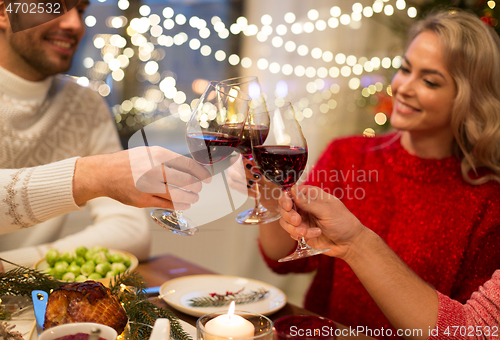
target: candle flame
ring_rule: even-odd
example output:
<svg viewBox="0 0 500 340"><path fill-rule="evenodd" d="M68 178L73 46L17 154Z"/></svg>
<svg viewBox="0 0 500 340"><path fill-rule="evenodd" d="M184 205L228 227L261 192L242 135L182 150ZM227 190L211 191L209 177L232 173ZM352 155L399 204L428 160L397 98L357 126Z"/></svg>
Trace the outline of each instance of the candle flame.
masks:
<svg viewBox="0 0 500 340"><path fill-rule="evenodd" d="M228 311L228 315L230 319L234 314L235 310L235 303L233 300L230 304Z"/></svg>

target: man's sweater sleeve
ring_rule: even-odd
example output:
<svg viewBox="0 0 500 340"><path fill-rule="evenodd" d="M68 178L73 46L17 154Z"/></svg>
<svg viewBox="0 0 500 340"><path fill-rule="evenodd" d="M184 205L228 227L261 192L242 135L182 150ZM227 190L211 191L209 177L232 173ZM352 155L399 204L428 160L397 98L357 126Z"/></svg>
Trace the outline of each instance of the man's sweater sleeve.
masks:
<svg viewBox="0 0 500 340"><path fill-rule="evenodd" d="M78 157L68 159L45 165L20 169L0 169L0 234L11 232L23 228L29 227L65 213L83 209L74 202L72 184L76 161Z"/></svg>

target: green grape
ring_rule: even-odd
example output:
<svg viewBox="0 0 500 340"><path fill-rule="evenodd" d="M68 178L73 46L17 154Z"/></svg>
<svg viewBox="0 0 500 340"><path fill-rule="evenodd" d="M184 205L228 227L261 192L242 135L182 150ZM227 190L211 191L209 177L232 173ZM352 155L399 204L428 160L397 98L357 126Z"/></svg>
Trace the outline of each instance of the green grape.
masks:
<svg viewBox="0 0 500 340"><path fill-rule="evenodd" d="M83 282L87 280L88 278L84 275L80 275L76 277L75 280L77 282Z"/></svg>
<svg viewBox="0 0 500 340"><path fill-rule="evenodd" d="M49 249L46 255L46 261L48 265L52 267L59 259L59 252L55 249Z"/></svg>
<svg viewBox="0 0 500 340"><path fill-rule="evenodd" d="M88 250L85 246L81 246L77 248L76 248L75 252L77 256L81 257L85 257L85 253L86 254Z"/></svg>
<svg viewBox="0 0 500 340"><path fill-rule="evenodd" d="M98 273L104 277L108 271L109 272L111 270L111 266L109 262L102 262L104 263L97 264L95 268L95 272Z"/></svg>
<svg viewBox="0 0 500 340"><path fill-rule="evenodd" d="M74 262L72 262L67 269L67 272L71 272L72 273L76 276L80 275L81 273L81 267Z"/></svg>
<svg viewBox="0 0 500 340"><path fill-rule="evenodd" d="M120 274L121 273L115 270L112 270L107 272L105 277L108 278L113 278L115 276Z"/></svg>
<svg viewBox="0 0 500 340"><path fill-rule="evenodd" d="M91 274L88 277L89 280L98 280L103 278L101 274L95 272Z"/></svg>
<svg viewBox="0 0 500 340"><path fill-rule="evenodd" d="M108 252L108 249L106 247L100 246L92 246L94 247L90 248L90 251L94 252L105 251L103 252Z"/></svg>
<svg viewBox="0 0 500 340"><path fill-rule="evenodd" d="M58 261L54 264L53 268L59 271L66 271L69 266L69 264L65 261Z"/></svg>
<svg viewBox="0 0 500 340"><path fill-rule="evenodd" d="M115 253L117 254L111 254L109 260L110 258L110 262L117 263L122 263L124 260L123 256L121 254Z"/></svg>
<svg viewBox="0 0 500 340"><path fill-rule="evenodd" d="M95 253L93 257L92 258L93 261L97 264L101 263L108 262L108 260L105 252L104 251L100 251L96 253Z"/></svg>
<svg viewBox="0 0 500 340"><path fill-rule="evenodd" d="M74 263L78 265L79 266L83 265L86 261L84 257L80 256L77 256L74 261Z"/></svg>
<svg viewBox="0 0 500 340"><path fill-rule="evenodd" d="M73 251L67 251L60 253L55 249L49 249L46 255L46 261L49 267L44 270L45 273L57 279L68 281L76 281L81 282L89 279L94 280L99 280L104 277L111 278L126 271L131 264L131 258L125 255L118 253L110 254L108 248L101 246L94 246L89 249L84 246L80 246Z"/></svg>
<svg viewBox="0 0 500 340"><path fill-rule="evenodd" d="M71 272L67 272L63 275L62 276L62 280L65 281L73 281L71 282L75 281L75 274Z"/></svg>
<svg viewBox="0 0 500 340"><path fill-rule="evenodd" d="M122 273L126 271L127 270L126 266L122 263L114 263L111 265L111 269L114 271L119 271L117 272Z"/></svg>
<svg viewBox="0 0 500 340"><path fill-rule="evenodd" d="M69 265L67 262L63 261L59 261L55 263L53 268L54 272L54 277L61 279L63 275L67 272L67 269Z"/></svg>
<svg viewBox="0 0 500 340"><path fill-rule="evenodd" d="M95 265L94 261L90 260L81 266L81 272L82 274L87 276L94 272L95 270Z"/></svg>
<svg viewBox="0 0 500 340"><path fill-rule="evenodd" d="M61 252L59 259L62 261L66 261L64 262L70 263L74 260L76 256L75 256L74 252L67 251L62 253Z"/></svg>
<svg viewBox="0 0 500 340"><path fill-rule="evenodd" d="M84 257L86 261L92 260L93 256L94 256L95 252L91 250L89 250L85 253Z"/></svg>

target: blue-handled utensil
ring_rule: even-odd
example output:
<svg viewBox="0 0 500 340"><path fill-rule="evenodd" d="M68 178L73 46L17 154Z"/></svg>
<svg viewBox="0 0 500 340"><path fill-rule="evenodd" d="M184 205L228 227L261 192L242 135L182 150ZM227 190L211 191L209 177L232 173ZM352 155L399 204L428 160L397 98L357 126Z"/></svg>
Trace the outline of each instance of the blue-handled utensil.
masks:
<svg viewBox="0 0 500 340"><path fill-rule="evenodd" d="M155 293L159 294L160 290L160 286L155 286L157 287L153 287L145 288L144 291L146 294L155 294Z"/></svg>
<svg viewBox="0 0 500 340"><path fill-rule="evenodd" d="M33 303L38 335L39 335L43 332L43 328L48 297L48 295L45 291L37 290L32 290L32 299Z"/></svg>

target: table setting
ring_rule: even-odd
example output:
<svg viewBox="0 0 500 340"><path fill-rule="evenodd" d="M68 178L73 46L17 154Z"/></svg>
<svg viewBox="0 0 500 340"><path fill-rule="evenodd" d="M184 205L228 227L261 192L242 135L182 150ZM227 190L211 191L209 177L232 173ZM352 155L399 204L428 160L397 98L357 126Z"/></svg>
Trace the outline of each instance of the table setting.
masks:
<svg viewBox="0 0 500 340"><path fill-rule="evenodd" d="M143 309L130 309L125 302L127 312L152 313L150 323L141 323L132 315L126 315L129 317L126 329L132 327L149 328L144 332L136 332L135 336L130 336L130 330L123 330L116 338L122 340L135 339L150 339L156 318L169 320L171 327L170 335L173 340L211 340L229 338L219 335L213 336L203 328L207 318L211 320L221 315L228 315L230 304L237 302L248 302L236 304L234 314L249 320L260 320L257 324L268 324L268 329L260 329L255 339L275 339L284 340L292 338L301 339L315 338L314 334L300 333L298 329L295 337L288 334L278 336L275 327L278 321L291 316L301 316L314 326L318 315L287 302L285 294L277 288L263 282L243 277L220 275L173 255L166 254L138 264L133 272L126 272L108 283L113 287L113 283L118 283L119 288L115 290L121 301L127 301L148 306ZM9 320L3 320L0 325L11 327L10 332L19 336L5 339L45 340L39 336L48 330L38 327L32 302L41 300L42 308L40 314L44 316L48 298L47 292L41 299L41 292L32 289L30 298L14 294L6 299L2 290L2 308L15 296L16 308L24 310ZM224 301L217 302L218 306L194 307L189 306L186 301L195 300L201 297L211 297L212 292L219 295L212 296L219 300L221 295ZM18 275L32 275L36 280L31 286L43 286L53 282L44 274L30 269L16 271ZM320 339L343 339L349 337L342 335L342 329L347 331L343 333L348 335L347 328L325 318L334 337L321 336ZM262 296L258 295L247 297L249 292L261 290ZM136 289L123 283L138 283ZM5 277L8 273L2 273L2 283L6 282ZM222 322L222 335L225 334L224 322ZM9 304L11 311L15 308L13 304ZM231 336L232 340L239 337ZM37 322L44 323L43 319ZM130 296L135 297L131 301ZM293 322L299 324L299 320ZM358 337L364 337L361 333ZM138 294L140 298L133 295Z"/></svg>

